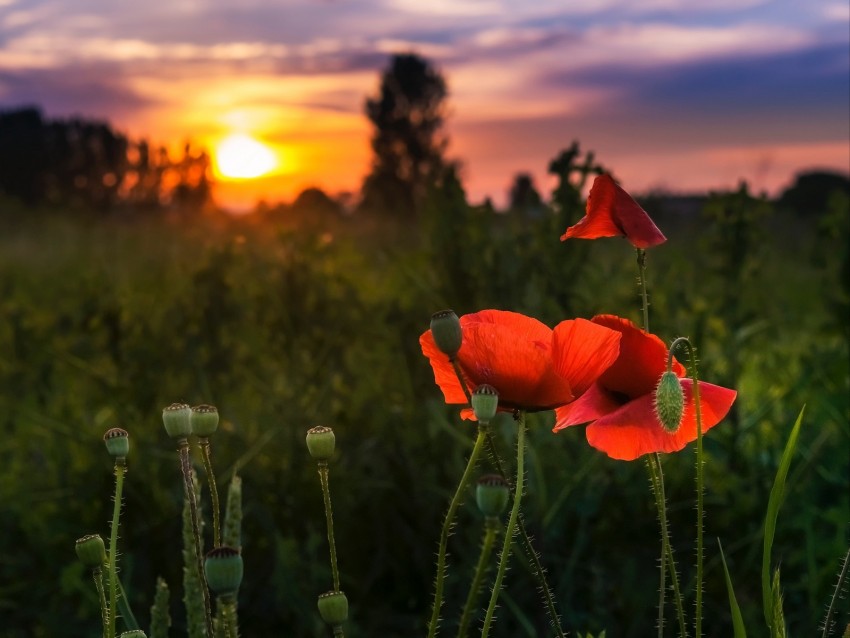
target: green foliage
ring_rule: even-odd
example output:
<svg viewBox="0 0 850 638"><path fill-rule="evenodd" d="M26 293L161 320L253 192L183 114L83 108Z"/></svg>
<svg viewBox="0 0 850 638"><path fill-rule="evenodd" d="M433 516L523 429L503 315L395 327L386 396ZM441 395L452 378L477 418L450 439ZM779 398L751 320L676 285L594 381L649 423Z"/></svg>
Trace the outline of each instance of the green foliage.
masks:
<svg viewBox="0 0 850 638"><path fill-rule="evenodd" d="M171 619L169 612L170 593L167 583L162 577L157 578L153 604L151 608L150 638L168 638Z"/></svg>
<svg viewBox="0 0 850 638"><path fill-rule="evenodd" d="M188 638L207 638L204 601L202 588L207 586L201 580L197 569L198 561L197 550L195 544L189 501L185 498L182 511L182 546L183 568L183 600L186 611ZM203 517L200 502L201 490L193 471L193 478L198 506L198 514L201 525L201 532L203 536Z"/></svg>
<svg viewBox="0 0 850 638"><path fill-rule="evenodd" d="M229 484L227 496L222 539L223 544L241 551L242 502L242 481L240 475L234 474Z"/></svg>
<svg viewBox="0 0 850 638"><path fill-rule="evenodd" d="M726 585L728 591L730 611L732 617L732 621L734 633L734 638L746 638L746 631L744 623L734 590L723 550L718 538L718 547L723 567Z"/></svg>
<svg viewBox="0 0 850 638"><path fill-rule="evenodd" d="M134 609L148 609L157 576L180 583L180 484L173 445L162 428L159 412L172 401L215 403L223 417L215 440L218 476L240 475L251 488L242 516L246 579L238 597L243 635L266 636L279 627L304 638L328 635L316 614L305 614L330 581L321 501L316 498L315 465L303 449L304 431L317 424L333 425L342 454L335 468L334 511L343 582L352 606L346 636L396 636L425 626L438 526L473 443L474 429L445 406L417 342L433 311L452 306L459 314L490 306L522 311L547 321L606 312L638 318L633 251L621 239L559 242L567 224L550 214L531 219L466 207L459 182L444 195L461 215L450 229L417 225L373 227L369 219L336 219L314 233L254 219L208 220L194 224L114 219L92 224L42 214L25 223L0 223L0 519L0 556L5 581L0 593L4 638L58 635L83 638L98 624L97 601L88 577L80 588L65 578L32 580L31 574L52 574L69 561L69 542L90 531L101 532L111 490L110 462L99 437L116 424L132 432L133 452L125 493L122 571ZM647 209L670 240L648 255L653 330L667 340L685 333L701 346L703 379L738 388L737 421L725 421L706 434L706 532L723 535L743 619L750 628L763 621L759 587L765 505L782 456L787 424L807 402L807 427L799 430L796 459L786 478L786 506L774 534L773 561L782 563L785 622L790 636L812 633L833 590L836 558L846 552L847 463L850 380L846 326L831 301L843 293L840 267L848 239L838 217L828 234L781 211L752 220L755 230L740 278L721 268L723 261L699 248L702 241L721 250L716 223L698 214L666 212L657 199ZM589 447L580 426L551 435L551 415L530 415L524 520L539 549L566 629L606 627L611 635L642 638L653 621L657 527L642 465L614 462ZM448 545L453 567L446 580L446 619L458 616L475 560L481 522L469 496ZM670 524L677 556L690 554L693 528L692 449L664 458ZM501 638L548 626L525 559L517 552L504 590L524 617L503 606L492 634ZM705 634L730 635L728 595L718 554L706 561ZM513 424L497 415L492 427L504 458L512 457ZM187 624L182 605L175 605L171 634L184 636ZM580 194L565 198L573 222L581 213ZM451 276L438 259L455 260ZM683 560L683 587L693 578Z"/></svg>

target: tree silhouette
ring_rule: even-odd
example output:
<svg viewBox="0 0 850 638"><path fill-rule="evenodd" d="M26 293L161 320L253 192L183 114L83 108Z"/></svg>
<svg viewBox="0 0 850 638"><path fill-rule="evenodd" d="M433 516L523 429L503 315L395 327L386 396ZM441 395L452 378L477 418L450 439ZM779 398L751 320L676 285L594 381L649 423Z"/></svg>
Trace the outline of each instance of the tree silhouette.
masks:
<svg viewBox="0 0 850 638"><path fill-rule="evenodd" d="M375 128L372 144L374 155L372 169L363 186L363 208L415 217L430 184L437 178L444 163L443 156L448 140L442 133L447 86L443 77L428 61L413 53L393 55L382 76L378 96L367 99L365 111Z"/></svg>
<svg viewBox="0 0 850 638"><path fill-rule="evenodd" d="M544 205L540 194L534 184L532 176L527 173L519 173L515 177L509 192L509 211L519 213L528 217L538 217L543 215L544 211Z"/></svg>

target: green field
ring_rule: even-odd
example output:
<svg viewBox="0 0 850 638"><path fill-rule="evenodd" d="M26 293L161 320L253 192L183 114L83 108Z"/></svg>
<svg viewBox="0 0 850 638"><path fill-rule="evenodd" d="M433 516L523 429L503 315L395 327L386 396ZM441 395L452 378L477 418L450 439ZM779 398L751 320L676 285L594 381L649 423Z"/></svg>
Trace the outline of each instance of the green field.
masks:
<svg viewBox="0 0 850 638"><path fill-rule="evenodd" d="M182 498L176 454L161 425L160 410L174 401L216 404L224 422L212 445L217 472L223 483L238 469L245 493L243 551L247 573L239 597L243 636L329 636L315 611L315 596L329 587L324 515L315 467L304 446L305 430L321 423L335 429L339 454L330 467L342 585L351 603L348 638L425 635L440 522L472 445L474 429L446 405L417 343L433 312L450 306L460 314L490 307L521 311L553 325L562 319L608 313L639 319L634 252L623 239L559 242L563 220L553 215L494 214L434 199L431 213L417 223L357 218L191 218L154 214L129 218L25 210L6 202L0 215L0 609L0 636L93 636L99 625L96 595L73 550L75 538L94 532L107 536L112 474L100 437L108 427L123 426L132 436L122 529L122 577L137 618L145 627L158 574L173 588L173 635L182 635L180 513ZM834 200L832 209L800 216L739 192L713 198L692 212L665 209L663 199L645 205L670 240L649 254L652 331L668 341L685 334L700 348L701 378L740 391L733 412L707 436L705 635L731 636L729 606L715 537L721 538L750 635L763 635L760 575L763 525L767 498L788 433L802 406L806 412L774 543L774 564L781 565L789 636L815 636L848 544L850 417L847 200ZM586 445L582 426L553 435L551 413L531 417L525 519L543 557L565 627L573 635L607 629L609 638L653 636L656 618L659 540L646 464L617 462ZM693 597L694 456L692 447L664 458L673 540L689 602ZM544 636L548 624L527 565L517 553L508 574L494 636ZM469 501L451 538L445 627L454 627L476 559L482 520ZM497 423L497 440L510 458L514 433L509 418ZM839 604L839 621L850 622L847 598Z"/></svg>

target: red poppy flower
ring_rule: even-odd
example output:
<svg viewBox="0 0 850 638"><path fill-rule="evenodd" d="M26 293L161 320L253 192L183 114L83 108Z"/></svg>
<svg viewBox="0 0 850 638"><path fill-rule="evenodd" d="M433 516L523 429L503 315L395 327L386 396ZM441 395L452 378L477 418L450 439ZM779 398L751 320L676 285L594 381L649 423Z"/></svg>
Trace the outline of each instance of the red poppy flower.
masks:
<svg viewBox="0 0 850 638"><path fill-rule="evenodd" d="M650 452L672 452L680 450L697 438L692 380L684 378L685 368L674 358L672 370L680 378L685 398L684 412L681 425L675 433L668 433L659 421L654 408L655 387L666 368L668 348L657 336L642 331L630 321L611 315L593 317L592 323L620 332L622 336L618 358L581 397L572 403L556 410L555 432L570 426L587 423L586 436L589 444L616 459L633 460ZM733 390L700 381L699 386L703 434L717 424L726 415L738 394Z"/></svg>
<svg viewBox="0 0 850 638"><path fill-rule="evenodd" d="M503 410L539 411L552 409L569 403L586 390L617 357L620 333L582 319L564 321L553 330L537 320L518 313L496 310L485 310L460 317L462 344L455 358L472 390L483 383L493 386L499 394L499 407ZM430 361L437 382L448 404L466 404L467 400L449 358L437 348L430 329L419 338L422 352ZM473 418L471 410L462 411L463 418Z"/></svg>
<svg viewBox="0 0 850 638"><path fill-rule="evenodd" d="M595 177L586 205L586 214L579 222L567 229L561 240L572 238L594 239L603 237L624 236L637 248L643 249L658 245L666 241L665 237L640 205L606 173Z"/></svg>

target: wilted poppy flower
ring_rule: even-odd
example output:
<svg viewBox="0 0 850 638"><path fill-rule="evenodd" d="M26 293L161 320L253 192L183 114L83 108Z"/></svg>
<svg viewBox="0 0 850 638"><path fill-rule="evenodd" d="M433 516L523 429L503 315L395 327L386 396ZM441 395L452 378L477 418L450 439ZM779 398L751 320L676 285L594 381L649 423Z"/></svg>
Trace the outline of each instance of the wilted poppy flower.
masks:
<svg viewBox="0 0 850 638"><path fill-rule="evenodd" d="M666 241L665 237L640 205L606 173L595 177L586 205L586 214L579 222L567 229L561 240L572 238L593 239L605 237L624 236L637 248L643 249L658 245Z"/></svg>
<svg viewBox="0 0 850 638"><path fill-rule="evenodd" d="M628 320L610 315L603 315L592 318L593 323L622 333L618 358L581 397L572 403L556 410L555 432L570 426L587 423L586 436L589 444L616 459L633 460L647 453L679 451L697 438L692 380L684 378L685 368L674 358L672 370L680 379L684 394L685 405L681 425L675 433L668 433L659 421L654 408L655 389L659 379L666 369L668 349L661 339L640 329ZM736 397L736 391L700 381L699 386L702 426L703 434L717 424L727 413Z"/></svg>
<svg viewBox="0 0 850 638"><path fill-rule="evenodd" d="M462 332L462 345L455 358L471 390L482 384L489 384L498 391L500 410L544 411L567 404L583 393L617 357L620 333L582 319L564 321L553 330L538 320L515 312L495 310L485 310L460 317ZM438 349L430 330L420 336L421 351L430 361L437 382L448 404L467 404L467 399L448 357ZM462 412L463 418L474 418L470 409Z"/></svg>

